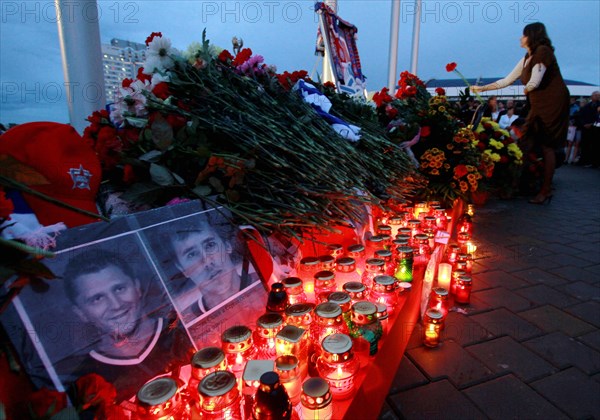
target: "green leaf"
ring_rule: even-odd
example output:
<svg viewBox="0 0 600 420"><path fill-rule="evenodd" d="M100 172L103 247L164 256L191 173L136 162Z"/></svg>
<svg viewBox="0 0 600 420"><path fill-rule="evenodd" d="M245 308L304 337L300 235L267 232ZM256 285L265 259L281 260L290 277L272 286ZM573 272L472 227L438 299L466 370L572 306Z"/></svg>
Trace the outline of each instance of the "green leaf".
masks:
<svg viewBox="0 0 600 420"><path fill-rule="evenodd" d="M166 186L173 185L175 181L175 179L171 173L166 167L152 163L150 166L150 174L153 181L157 184L162 186Z"/></svg>
<svg viewBox="0 0 600 420"><path fill-rule="evenodd" d="M158 113L152 124L151 128L152 136L152 140L158 149L165 150L169 148L172 143L174 139L174 134L172 126L168 123L166 119L159 114Z"/></svg>

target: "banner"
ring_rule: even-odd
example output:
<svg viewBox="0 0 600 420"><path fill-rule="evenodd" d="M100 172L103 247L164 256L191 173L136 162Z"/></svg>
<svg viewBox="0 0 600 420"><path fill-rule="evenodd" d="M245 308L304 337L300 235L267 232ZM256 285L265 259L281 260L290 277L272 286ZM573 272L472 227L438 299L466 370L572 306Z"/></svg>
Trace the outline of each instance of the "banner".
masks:
<svg viewBox="0 0 600 420"><path fill-rule="evenodd" d="M364 96L364 92L366 87L365 78L364 74L363 76L356 40L357 27L345 21L335 14L330 7L321 2L315 3L315 10L320 16L321 26L319 30L316 50L316 54L323 54L327 49L336 81L336 85L340 92L348 94L352 96Z"/></svg>

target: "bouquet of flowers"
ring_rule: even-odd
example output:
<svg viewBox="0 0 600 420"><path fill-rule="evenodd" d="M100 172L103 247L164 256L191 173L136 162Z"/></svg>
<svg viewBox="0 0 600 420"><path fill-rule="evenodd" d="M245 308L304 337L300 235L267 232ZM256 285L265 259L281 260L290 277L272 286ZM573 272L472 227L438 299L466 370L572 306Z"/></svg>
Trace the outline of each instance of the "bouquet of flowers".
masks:
<svg viewBox="0 0 600 420"><path fill-rule="evenodd" d="M399 87L394 96L390 95L386 87L373 96L380 122L385 125L390 137L403 148L408 148L414 157L414 161L420 172L427 177L428 184L417 193L421 198L441 200L449 203L458 198L468 199L470 193L482 188L482 180L490 176L494 165L477 147L477 140L473 132L456 117L453 105L448 102L443 89L437 89L437 96L432 96L427 92L425 84L417 77L407 72L403 72L398 83Z"/></svg>
<svg viewBox="0 0 600 420"><path fill-rule="evenodd" d="M495 189L501 197L510 197L516 188L517 188L523 162L523 154L517 143L514 141L509 132L499 127L499 125L488 117L483 117L475 132L477 142L477 146L487 161L493 162L493 173L490 179L491 186Z"/></svg>
<svg viewBox="0 0 600 420"><path fill-rule="evenodd" d="M292 87L299 81L308 81L306 71L277 73L275 68L264 63L264 58L245 48L235 54L213 47L203 34L202 43L193 44L184 54L176 51L161 33L153 33L146 41L148 46L147 61L135 80L125 80L111 112L99 111L90 117L85 136L97 151L103 163L106 177L114 187L125 191L122 197L127 201L150 206L161 206L176 198L201 198L209 203L223 205L231 211L237 222L248 223L268 232L277 231L297 237L305 228L326 228L360 219L364 203L379 205L382 199L391 196L401 198L412 191L416 175L405 152L393 147L384 130L374 124L362 125L359 142L351 142L339 135Z"/></svg>

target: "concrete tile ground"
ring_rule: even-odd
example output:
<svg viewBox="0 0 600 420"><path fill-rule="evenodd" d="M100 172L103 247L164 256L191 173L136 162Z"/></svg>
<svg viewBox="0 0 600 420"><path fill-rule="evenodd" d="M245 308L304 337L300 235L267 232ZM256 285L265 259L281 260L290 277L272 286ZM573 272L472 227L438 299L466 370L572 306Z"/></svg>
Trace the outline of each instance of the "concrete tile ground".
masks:
<svg viewBox="0 0 600 420"><path fill-rule="evenodd" d="M474 238L481 252L473 270L474 291L472 304L450 314L442 345L435 349L424 348L420 342L420 327L416 327L381 414L381 419L532 418L557 419L568 418L577 419L600 418L600 170L565 165L556 172L554 198L550 205L538 206L528 204L525 196L506 201L492 200L477 210L474 220Z"/></svg>

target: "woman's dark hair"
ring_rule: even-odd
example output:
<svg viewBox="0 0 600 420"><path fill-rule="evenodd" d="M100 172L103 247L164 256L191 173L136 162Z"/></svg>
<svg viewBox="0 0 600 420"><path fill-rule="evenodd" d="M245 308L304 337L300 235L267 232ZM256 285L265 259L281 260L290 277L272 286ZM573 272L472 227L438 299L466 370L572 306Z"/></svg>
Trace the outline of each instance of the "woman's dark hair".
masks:
<svg viewBox="0 0 600 420"><path fill-rule="evenodd" d="M537 22L526 25L523 30L523 35L527 37L527 42L529 50L533 53L537 47L542 45L547 46L553 50L554 52L554 48L550 39L548 35L544 23Z"/></svg>

